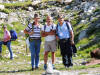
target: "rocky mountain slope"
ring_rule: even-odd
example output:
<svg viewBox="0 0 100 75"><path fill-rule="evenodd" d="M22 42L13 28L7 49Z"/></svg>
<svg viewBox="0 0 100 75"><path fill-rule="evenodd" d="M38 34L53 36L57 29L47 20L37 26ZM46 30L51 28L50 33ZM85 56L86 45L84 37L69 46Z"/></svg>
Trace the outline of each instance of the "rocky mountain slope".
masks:
<svg viewBox="0 0 100 75"><path fill-rule="evenodd" d="M87 38L85 39L89 42L85 43L84 43L77 47L82 48L83 48L83 49L88 47L91 46L93 45L91 44L98 44L100 39L99 40L99 36L100 20L99 22L100 16L100 7L99 9L100 4L99 2L93 1L77 3L73 1L72 3L68 4L63 4L65 3L61 4L60 2L52 1L47 1L49 2L40 3L36 5L31 5L31 4L23 8L23 5L22 7L17 5L16 7L14 4L15 7L5 5L5 9L4 10L6 9L13 10L13 11L9 13L1 12L0 13L0 19L1 17L0 23L2 24L6 24L4 23L8 24L9 28L11 29L12 27L16 29L18 32L20 34L27 23L28 20L31 21L31 17L32 19L34 13L37 12L40 14L41 18L41 23L44 24L45 20L45 15L48 14L52 14L50 15L54 18L54 22L57 23L57 18L56 18L59 13L61 13L65 14L66 18L70 20L74 28L75 37L75 41L77 44L81 41L83 40L81 39ZM21 28L20 29L16 26L19 26L19 24Z"/></svg>
<svg viewBox="0 0 100 75"><path fill-rule="evenodd" d="M41 66L39 71L37 70L34 72L30 72L30 55L29 50L27 54L29 55L26 55L26 48L25 39L23 31L26 26L27 26L28 22L32 22L32 18L34 14L36 12L40 14L41 18L40 20L41 24L44 24L46 19L46 15L50 13L54 20L55 25L56 23L57 25L57 16L60 12L61 13L65 14L66 19L69 19L71 22L74 30L75 38L75 42L78 50L77 57L73 58L74 60L74 67L70 69L68 69L68 72L62 71L60 72L69 73L70 75L74 75L72 74L75 70L75 72L79 73L76 75L95 75L100 74L99 71L100 68L96 68L96 67L100 67L100 65L90 66L88 66L91 68L86 71L86 70L87 66L80 65L81 63L85 64L84 63L91 60L89 52L93 50L100 47L100 6L100 2L96 1L82 2L78 3L74 1L71 3L69 3L67 4L54 1L46 1L48 2L43 2L36 5L32 5L31 3L19 4L21 3L13 4L1 4L5 6L4 7L3 9L0 9L0 37L2 37L2 25L7 24L9 30L11 29L15 29L17 32L19 37L17 41L12 42L12 47L14 54L14 60L10 61L8 58L9 53L5 46L3 46L3 58L0 58L0 65L3 65L1 66L0 67L0 72L2 75L11 75L12 73L15 75L21 75L19 74L26 75L24 74L29 75L33 74L40 75L44 72L43 67L43 46L44 42L42 42L42 46L40 54L41 59L40 57L41 62L40 66ZM61 63L61 59L58 58L57 65L56 64L57 70L65 70L62 64ZM56 53L56 57L60 57L59 49ZM91 69L92 68L94 68L95 66L95 69ZM84 69L82 70L78 70L79 69ZM72 69L73 71L71 71ZM9 65L10 64L12 65ZM76 70L77 69L77 72ZM9 71L9 74L8 73Z"/></svg>

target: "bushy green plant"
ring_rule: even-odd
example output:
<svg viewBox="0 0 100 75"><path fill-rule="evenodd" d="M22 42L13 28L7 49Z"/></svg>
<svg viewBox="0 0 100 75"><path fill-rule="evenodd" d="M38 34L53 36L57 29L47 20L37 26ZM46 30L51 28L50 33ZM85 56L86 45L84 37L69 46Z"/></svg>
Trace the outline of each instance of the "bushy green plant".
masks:
<svg viewBox="0 0 100 75"><path fill-rule="evenodd" d="M13 27L19 34L20 30L24 30L25 29L25 25L24 27L20 22L14 22L12 23L14 27Z"/></svg>
<svg viewBox="0 0 100 75"><path fill-rule="evenodd" d="M92 21L92 23L95 23L98 19L99 18L94 18Z"/></svg>
<svg viewBox="0 0 100 75"><path fill-rule="evenodd" d="M4 8L13 8L11 9L18 7L25 7L31 5L31 2L29 1L27 2L23 2L11 3L4 3L2 4L6 7Z"/></svg>
<svg viewBox="0 0 100 75"><path fill-rule="evenodd" d="M73 19L75 20L71 20L72 25L73 25L77 24L77 20Z"/></svg>
<svg viewBox="0 0 100 75"><path fill-rule="evenodd" d="M100 10L99 8L96 8L94 12L99 12Z"/></svg>
<svg viewBox="0 0 100 75"><path fill-rule="evenodd" d="M3 30L0 26L0 38L3 38Z"/></svg>
<svg viewBox="0 0 100 75"><path fill-rule="evenodd" d="M4 12L4 13L8 14L13 11L9 9L7 9L5 8L4 10L0 10L0 12Z"/></svg>

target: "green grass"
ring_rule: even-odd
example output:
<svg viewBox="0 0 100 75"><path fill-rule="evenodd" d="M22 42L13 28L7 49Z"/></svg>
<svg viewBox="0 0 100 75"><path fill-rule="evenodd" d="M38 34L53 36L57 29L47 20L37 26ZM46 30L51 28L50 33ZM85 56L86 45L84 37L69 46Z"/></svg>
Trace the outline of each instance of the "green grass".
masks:
<svg viewBox="0 0 100 75"><path fill-rule="evenodd" d="M22 7L27 6L31 4L30 0L29 2L23 2L11 3L1 3L6 6L4 7L6 8L11 8L18 7Z"/></svg>
<svg viewBox="0 0 100 75"><path fill-rule="evenodd" d="M22 30L24 30L26 26L23 25L19 22L14 22L12 23L14 27L11 29L15 29L17 32L18 33Z"/></svg>
<svg viewBox="0 0 100 75"><path fill-rule="evenodd" d="M81 51L77 51L79 52L77 53L79 57L84 58L90 58L90 52L95 49L98 48L99 48L99 44L95 44L97 45L94 45L85 49Z"/></svg>
<svg viewBox="0 0 100 75"><path fill-rule="evenodd" d="M12 3L0 3L1 4L5 6L5 9L4 10L0 10L0 11L8 14L12 12L16 11L16 8L18 11L17 7L18 9L20 6L21 10L26 9L28 9L25 7L29 7L27 6L31 5L32 2L30 1L26 2L22 2Z"/></svg>
<svg viewBox="0 0 100 75"><path fill-rule="evenodd" d="M58 1L56 0L42 0L42 2L51 1Z"/></svg>

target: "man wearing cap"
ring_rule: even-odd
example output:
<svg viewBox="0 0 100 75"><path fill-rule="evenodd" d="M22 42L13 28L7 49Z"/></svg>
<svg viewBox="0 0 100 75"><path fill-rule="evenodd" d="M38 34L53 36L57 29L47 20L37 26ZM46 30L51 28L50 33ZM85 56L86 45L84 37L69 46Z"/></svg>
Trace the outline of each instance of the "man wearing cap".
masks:
<svg viewBox="0 0 100 75"><path fill-rule="evenodd" d="M40 49L41 41L41 37L40 33L41 31L41 27L39 23L39 20L40 18L38 14L34 14L34 19L32 20L34 20L33 24L30 23L26 28L24 31L25 34L29 34L29 40L30 46L29 47L31 54L31 60L32 70L40 68L39 67L39 57Z"/></svg>
<svg viewBox="0 0 100 75"><path fill-rule="evenodd" d="M72 59L72 53L71 44L74 44L74 35L72 29L70 24L69 26L70 23L65 22L64 19L64 15L62 14L58 16L58 23L56 29L56 39L59 40L59 43L62 57L63 63L66 69L67 68L71 66L73 66ZM66 26L66 24L67 24L67 25Z"/></svg>
<svg viewBox="0 0 100 75"><path fill-rule="evenodd" d="M2 42L0 42L0 54L2 51L2 44L6 45L8 47L10 54L10 59L13 59L13 53L11 47L11 39L10 41L11 37L10 33L7 29L7 26L5 24L3 27L4 33L4 37Z"/></svg>

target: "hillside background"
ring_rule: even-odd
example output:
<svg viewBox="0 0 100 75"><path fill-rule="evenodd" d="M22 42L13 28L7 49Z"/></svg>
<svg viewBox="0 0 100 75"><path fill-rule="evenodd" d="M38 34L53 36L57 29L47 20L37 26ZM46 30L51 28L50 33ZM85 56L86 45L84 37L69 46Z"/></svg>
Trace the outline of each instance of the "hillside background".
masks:
<svg viewBox="0 0 100 75"><path fill-rule="evenodd" d="M25 41L26 39L24 35L23 31L29 22L33 22L32 19L33 16L36 12L40 14L41 17L40 22L40 23L44 25L45 24L46 16L47 14L51 14L54 20L54 23L57 24L57 16L60 12L61 13L65 14L66 18L66 19L70 20L74 30L75 38L75 43L78 50L77 55L78 56L72 59L74 59L79 60L79 64L83 62L89 61L91 60L90 53L93 50L100 47L100 6L100 1L98 0L81 1L79 2L78 0L74 0L71 2L61 2L54 0L53 1L51 0L50 1L44 0L36 4L35 2L31 2L30 0L25 2L6 3L0 3L0 37L2 38L3 36L2 25L7 24L8 30L13 29L18 33L18 38L16 41L12 42L12 46L15 58L14 61L22 61L22 59L26 59L25 60L24 62L30 61L30 53L28 49L26 54L26 45ZM0 64L1 66L3 62L9 61L8 55L10 54L5 46L3 46L3 54L2 52L3 57L1 58L0 59ZM42 42L40 57L40 60L43 60L43 48L44 42ZM7 67L9 68L4 69L2 69L5 65L6 67L9 65L3 64L3 67L0 68L1 72L4 70L6 71L11 70L10 67L13 67L11 66ZM60 52L61 51L57 50L56 55L57 57L61 57ZM80 66L82 67L77 67L80 68L84 68L84 66ZM20 65L18 69L21 69L21 67ZM80 61L79 59L84 59ZM29 69L30 67L28 66L27 68ZM75 69L76 69L76 67L72 68ZM96 66L100 66L100 65L96 65ZM49 56L51 56L50 53ZM21 64L20 62L19 64ZM27 64L29 63L25 63ZM11 62L12 64L12 61Z"/></svg>

